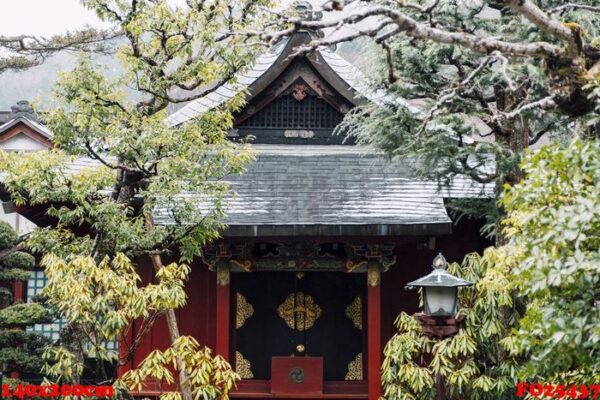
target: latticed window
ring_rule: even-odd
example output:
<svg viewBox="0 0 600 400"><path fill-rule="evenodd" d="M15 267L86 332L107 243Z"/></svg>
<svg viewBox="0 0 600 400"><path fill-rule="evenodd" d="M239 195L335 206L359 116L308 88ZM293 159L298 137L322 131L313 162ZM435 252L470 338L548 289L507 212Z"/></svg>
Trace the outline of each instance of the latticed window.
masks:
<svg viewBox="0 0 600 400"><path fill-rule="evenodd" d="M27 285L27 302L32 302L34 297L42 292L47 283L47 277L43 271L37 270L38 271L33 271ZM28 327L27 330L42 333L49 338L54 341L58 340L60 335L60 331L65 327L66 321L62 319L57 319L54 323L48 324L36 324L32 327ZM106 348L110 350L118 350L118 342L116 341L106 343Z"/></svg>
<svg viewBox="0 0 600 400"><path fill-rule="evenodd" d="M246 120L242 122L239 126L243 127L264 128L303 129L334 129L342 120L344 116L321 98L312 93L307 93L306 97L299 101L292 94L285 95L276 99L263 109Z"/></svg>

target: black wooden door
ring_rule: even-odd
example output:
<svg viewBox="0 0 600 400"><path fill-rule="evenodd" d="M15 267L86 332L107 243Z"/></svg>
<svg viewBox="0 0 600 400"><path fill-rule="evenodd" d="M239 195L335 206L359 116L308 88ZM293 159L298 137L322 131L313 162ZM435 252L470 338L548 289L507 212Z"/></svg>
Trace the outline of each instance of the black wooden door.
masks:
<svg viewBox="0 0 600 400"><path fill-rule="evenodd" d="M256 272L235 274L234 279L236 312L233 319L235 324L236 369L247 379L271 379L270 365L272 356L320 356L324 358L324 380L362 379L363 319L365 280L364 275L335 272Z"/></svg>

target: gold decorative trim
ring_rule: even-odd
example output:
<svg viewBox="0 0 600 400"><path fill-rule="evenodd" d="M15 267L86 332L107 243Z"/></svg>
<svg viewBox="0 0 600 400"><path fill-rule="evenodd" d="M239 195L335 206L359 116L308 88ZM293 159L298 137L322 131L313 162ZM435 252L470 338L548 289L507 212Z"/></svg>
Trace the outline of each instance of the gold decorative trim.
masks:
<svg viewBox="0 0 600 400"><path fill-rule="evenodd" d="M238 261L233 259L229 261L232 266L240 268L242 271L246 272L250 272L252 269L252 262L249 260L244 260Z"/></svg>
<svg viewBox="0 0 600 400"><path fill-rule="evenodd" d="M354 261L350 259L346 261L345 267L347 272L353 272L362 268L366 266L367 265L367 261L360 261L355 263Z"/></svg>
<svg viewBox="0 0 600 400"><path fill-rule="evenodd" d="M374 263L372 263L368 265L367 272L367 277L368 285L371 287L376 287L380 285L380 277L381 273L378 265Z"/></svg>
<svg viewBox="0 0 600 400"><path fill-rule="evenodd" d="M321 315L322 311L320 307L314 301L313 297L300 292L296 293L291 293L277 309L278 314L286 323L291 329L302 331L310 329Z"/></svg>
<svg viewBox="0 0 600 400"><path fill-rule="evenodd" d="M359 381L363 380L363 366L362 353L358 353L355 359L348 364L348 371L345 377L345 380L350 381Z"/></svg>
<svg viewBox="0 0 600 400"><path fill-rule="evenodd" d="M357 329L362 330L362 300L360 296L356 296L352 303L347 306L345 310L345 315L352 321L354 325Z"/></svg>
<svg viewBox="0 0 600 400"><path fill-rule="evenodd" d="M216 272L217 276L217 284L220 286L228 286L230 283L230 271L229 266L224 265L220 264L217 264L217 268Z"/></svg>
<svg viewBox="0 0 600 400"><path fill-rule="evenodd" d="M236 365L235 372L239 374L242 379L250 379L255 378L251 370L251 362L246 359L243 356L239 351L236 351Z"/></svg>
<svg viewBox="0 0 600 400"><path fill-rule="evenodd" d="M242 327L247 319L251 317L254 313L254 309L252 305L248 303L245 297L240 293L236 293L236 330Z"/></svg>

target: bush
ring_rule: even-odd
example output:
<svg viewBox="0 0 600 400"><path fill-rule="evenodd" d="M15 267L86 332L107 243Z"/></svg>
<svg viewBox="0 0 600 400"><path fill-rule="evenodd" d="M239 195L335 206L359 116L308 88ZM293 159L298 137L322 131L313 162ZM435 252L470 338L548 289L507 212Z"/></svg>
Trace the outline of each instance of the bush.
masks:
<svg viewBox="0 0 600 400"><path fill-rule="evenodd" d="M29 303L27 304L17 304L0 310L0 327L9 327L29 325L37 323L50 323L54 321L54 314L42 305L35 303Z"/></svg>
<svg viewBox="0 0 600 400"><path fill-rule="evenodd" d="M18 239L18 235L16 231L6 222L0 221L0 250L7 249L15 245Z"/></svg>
<svg viewBox="0 0 600 400"><path fill-rule="evenodd" d="M10 268L17 268L21 269L30 270L35 267L35 259L32 255L20 251L16 251L0 259L0 263L5 267Z"/></svg>

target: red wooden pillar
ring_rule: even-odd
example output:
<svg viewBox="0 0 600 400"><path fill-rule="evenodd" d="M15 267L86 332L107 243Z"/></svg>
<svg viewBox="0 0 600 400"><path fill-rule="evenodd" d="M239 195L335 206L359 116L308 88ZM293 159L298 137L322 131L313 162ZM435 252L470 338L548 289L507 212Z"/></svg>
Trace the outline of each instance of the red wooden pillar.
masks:
<svg viewBox="0 0 600 400"><path fill-rule="evenodd" d="M216 268L217 276L216 303L216 353L220 355L227 360L229 360L229 350L230 346L229 339L230 315L230 273L229 266L219 263Z"/></svg>
<svg viewBox="0 0 600 400"><path fill-rule="evenodd" d="M381 378L380 371L382 362L381 339L381 298L380 275L380 269L378 263L373 263L368 266L367 277L367 317L368 327L367 331L368 337L368 363L367 367L368 379L368 400L378 400L382 393Z"/></svg>
<svg viewBox="0 0 600 400"><path fill-rule="evenodd" d="M13 304L26 303L25 294L25 281L13 281ZM11 371L9 375L13 379L20 379L20 373L16 371Z"/></svg>
<svg viewBox="0 0 600 400"><path fill-rule="evenodd" d="M24 285L24 281L14 281L13 284L13 294L14 302L15 304L20 303L24 303L25 301Z"/></svg>

